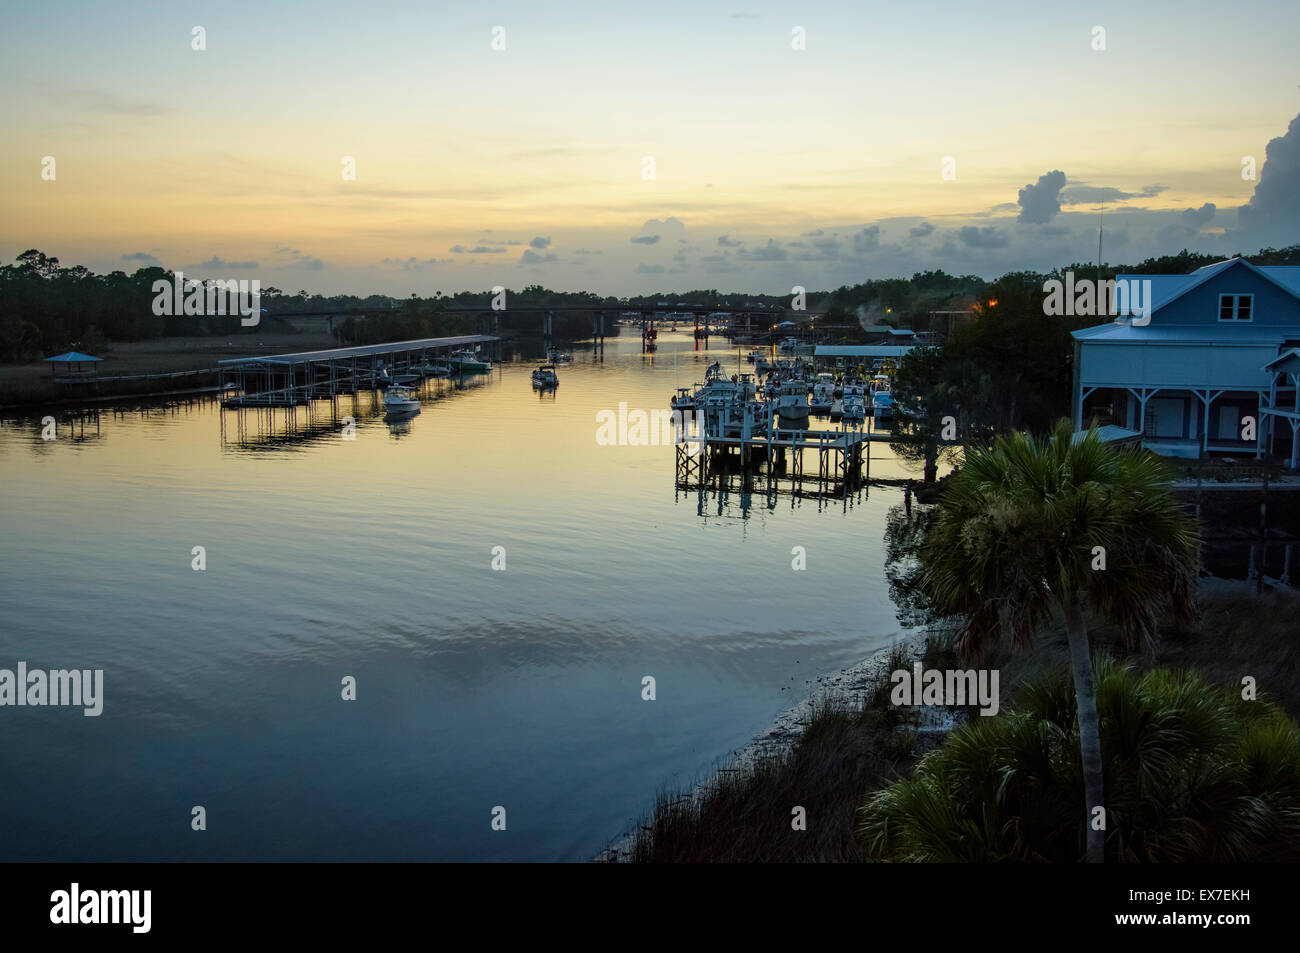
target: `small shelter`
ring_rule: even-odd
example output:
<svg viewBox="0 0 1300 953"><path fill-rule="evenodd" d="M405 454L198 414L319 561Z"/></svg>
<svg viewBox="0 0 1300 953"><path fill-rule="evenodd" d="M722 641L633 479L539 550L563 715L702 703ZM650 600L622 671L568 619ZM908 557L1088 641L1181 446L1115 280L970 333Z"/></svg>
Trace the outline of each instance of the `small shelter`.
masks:
<svg viewBox="0 0 1300 953"><path fill-rule="evenodd" d="M103 359L75 351L72 351L45 359L51 366L54 381L60 383L75 382L92 379L96 376L96 363Z"/></svg>

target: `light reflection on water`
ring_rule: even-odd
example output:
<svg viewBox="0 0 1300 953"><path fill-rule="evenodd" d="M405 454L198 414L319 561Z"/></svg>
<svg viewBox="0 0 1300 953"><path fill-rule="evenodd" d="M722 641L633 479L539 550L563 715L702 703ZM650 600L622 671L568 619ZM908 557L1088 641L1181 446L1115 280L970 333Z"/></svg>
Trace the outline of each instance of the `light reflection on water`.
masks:
<svg viewBox="0 0 1300 953"><path fill-rule="evenodd" d="M676 489L672 447L598 447L595 413L618 406L663 409L674 388L695 382L714 358L735 364L736 350L695 354L689 336L663 334L652 362L634 339L609 339L603 363L581 348L551 394L530 387L531 362L512 363L470 387L435 382L421 413L391 429L370 397L340 399L339 413L356 419L356 439L344 440L325 403L297 416L298 434L273 438L265 414L222 412L211 399L148 414L101 415L98 436L43 442L35 419L1 427L0 666L104 668L106 704L98 719L67 709L0 708L0 856L4 859L584 859L625 830L665 786L688 784L771 723L821 673L845 667L895 639L900 632L883 570L883 520L902 491L872 487L847 509L785 498L769 510L759 494L742 518L738 492L721 504ZM875 444L872 477L912 475ZM207 808L208 831L190 831L191 806ZM508 808L508 831L488 827L495 805ZM357 678L358 701L341 701L340 679ZM657 701L641 701L642 676L657 678ZM807 571L791 571L793 546L806 547ZM507 571L490 570L494 546L505 547ZM196 545L206 547L206 572L189 568Z"/></svg>

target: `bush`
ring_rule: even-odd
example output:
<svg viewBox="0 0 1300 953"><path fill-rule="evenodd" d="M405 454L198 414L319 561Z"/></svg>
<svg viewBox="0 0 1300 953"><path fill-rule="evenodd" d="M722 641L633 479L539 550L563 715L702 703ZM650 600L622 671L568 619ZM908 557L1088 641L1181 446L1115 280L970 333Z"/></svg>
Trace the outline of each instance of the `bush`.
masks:
<svg viewBox="0 0 1300 953"><path fill-rule="evenodd" d="M1278 707L1266 700L1244 701L1236 687L1219 692L1192 671L1161 668L1143 672L1102 659L1097 665L1097 694L1106 790L1107 859L1144 862L1300 861L1300 730ZM859 831L869 858L890 861L1075 861L1083 859L1085 835L1083 794L1073 689L1063 674L1042 677L1021 687L1017 708L993 717L976 717L954 731L943 746L921 759L913 778L898 782L866 799Z"/></svg>

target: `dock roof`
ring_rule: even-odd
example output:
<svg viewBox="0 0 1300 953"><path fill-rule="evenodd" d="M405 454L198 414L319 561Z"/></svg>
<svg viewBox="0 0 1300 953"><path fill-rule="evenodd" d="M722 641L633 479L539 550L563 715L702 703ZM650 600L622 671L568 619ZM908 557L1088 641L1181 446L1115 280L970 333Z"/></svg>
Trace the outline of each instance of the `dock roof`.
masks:
<svg viewBox="0 0 1300 953"><path fill-rule="evenodd" d="M487 335L465 335L402 341L364 346L339 348L302 352L260 355L220 360L217 364L226 365L249 363L289 365L344 360L355 357L364 357L398 352L451 347L458 347L496 341L498 337Z"/></svg>
<svg viewBox="0 0 1300 953"><path fill-rule="evenodd" d="M913 346L884 345L868 346L818 345L814 351L814 356L821 357L854 357L887 358L901 357L915 350Z"/></svg>

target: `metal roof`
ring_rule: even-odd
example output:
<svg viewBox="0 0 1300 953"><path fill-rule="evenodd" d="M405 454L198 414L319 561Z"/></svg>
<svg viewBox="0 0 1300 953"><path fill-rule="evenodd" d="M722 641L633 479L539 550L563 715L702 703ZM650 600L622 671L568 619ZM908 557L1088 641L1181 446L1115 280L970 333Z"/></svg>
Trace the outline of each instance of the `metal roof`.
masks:
<svg viewBox="0 0 1300 953"><path fill-rule="evenodd" d="M65 363L84 362L101 361L101 358L74 351L70 351L60 355L44 359L49 362L61 362Z"/></svg>
<svg viewBox="0 0 1300 953"><path fill-rule="evenodd" d="M1098 439L1103 443L1112 443L1141 438L1143 433L1113 425L1105 425L1097 428ZM1082 441L1088 434L1089 430L1079 430L1073 434L1071 440L1072 444L1076 444Z"/></svg>
<svg viewBox="0 0 1300 953"><path fill-rule="evenodd" d="M875 346L851 346L817 345L814 351L814 356L821 357L871 357L875 358L896 357L901 357L915 350L914 346L879 345Z"/></svg>
<svg viewBox="0 0 1300 953"><path fill-rule="evenodd" d="M1092 343L1114 343L1118 344L1139 343L1199 344L1252 346L1279 345L1287 338L1296 335L1297 325L1230 326L1181 324L1151 325L1136 327L1126 323L1111 322L1070 332L1076 340L1086 340Z"/></svg>
<svg viewBox="0 0 1300 953"><path fill-rule="evenodd" d="M245 363L266 363L287 365L338 360L398 352L469 345L497 341L498 337L486 335L466 335L412 340L365 346L329 349L304 352L262 355L220 360L218 364L227 365Z"/></svg>

